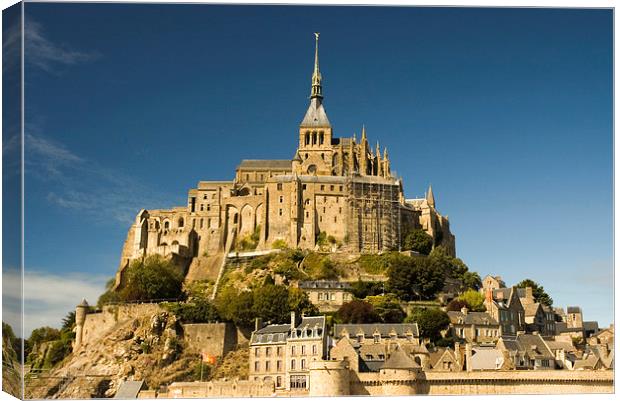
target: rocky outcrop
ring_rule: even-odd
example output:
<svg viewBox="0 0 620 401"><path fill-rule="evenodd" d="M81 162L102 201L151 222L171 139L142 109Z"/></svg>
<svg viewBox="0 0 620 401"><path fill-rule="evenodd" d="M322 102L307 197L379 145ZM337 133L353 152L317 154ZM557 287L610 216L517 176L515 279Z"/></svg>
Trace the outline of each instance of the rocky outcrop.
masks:
<svg viewBox="0 0 620 401"><path fill-rule="evenodd" d="M26 398L71 398L112 397L123 380L145 380L148 388L155 389L175 381L192 380L196 367L199 363L199 355L186 351L181 332L182 328L175 317L159 307L156 311L144 315L122 320L102 334L97 341L79 349L51 371L46 377L28 377Z"/></svg>

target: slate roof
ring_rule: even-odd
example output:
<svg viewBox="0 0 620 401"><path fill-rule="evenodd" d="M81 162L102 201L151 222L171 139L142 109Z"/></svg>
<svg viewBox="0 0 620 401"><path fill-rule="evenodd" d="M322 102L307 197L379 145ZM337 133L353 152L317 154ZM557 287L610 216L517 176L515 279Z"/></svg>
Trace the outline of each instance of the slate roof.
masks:
<svg viewBox="0 0 620 401"><path fill-rule="evenodd" d="M278 160L274 159L270 160L256 160L246 159L242 160L237 169L272 169L285 170L289 171L292 170L292 165L290 160Z"/></svg>
<svg viewBox="0 0 620 401"><path fill-rule="evenodd" d="M581 308L577 306L571 306L567 307L567 313L581 313Z"/></svg>
<svg viewBox="0 0 620 401"><path fill-rule="evenodd" d="M144 380L139 381L123 381L120 385L114 397L114 398L119 399L138 399L138 394L144 385Z"/></svg>
<svg viewBox="0 0 620 401"><path fill-rule="evenodd" d="M470 360L472 370L496 370L502 365L504 361L504 357L502 352L494 347L473 347L472 352L472 356Z"/></svg>
<svg viewBox="0 0 620 401"><path fill-rule="evenodd" d="M346 282L335 281L323 280L319 280L315 281L303 281L299 283L299 288L306 289L350 289L351 285Z"/></svg>
<svg viewBox="0 0 620 401"><path fill-rule="evenodd" d="M324 108L321 101L316 98L312 98L310 104L306 113L299 127L332 127L327 116Z"/></svg>
<svg viewBox="0 0 620 401"><path fill-rule="evenodd" d="M447 347L437 347L434 351L430 353L429 359L430 365L434 369L439 360L443 357L446 352L456 361L457 361L456 355L455 353L451 348Z"/></svg>
<svg viewBox="0 0 620 401"><path fill-rule="evenodd" d="M388 338L392 330L396 331L397 337L404 338L406 337L406 333L410 330L414 337L419 337L419 332L417 323L403 323L399 324L379 323L373 323L369 324L334 324L334 335L336 338L340 338L344 329L348 332L350 337L355 337L360 331L364 333L364 338L373 338L375 331L379 332L382 338Z"/></svg>
<svg viewBox="0 0 620 401"><path fill-rule="evenodd" d="M596 321L585 321L584 323L583 321L583 326L584 330L589 331L598 331L598 322Z"/></svg>
<svg viewBox="0 0 620 401"><path fill-rule="evenodd" d="M383 365L381 369L419 369L420 365L411 357L403 350L398 346L390 355Z"/></svg>
<svg viewBox="0 0 620 401"><path fill-rule="evenodd" d="M555 359L553 354L539 335L527 334L521 334L516 336L502 336L502 341L506 349L512 354L524 355L534 359Z"/></svg>
<svg viewBox="0 0 620 401"><path fill-rule="evenodd" d="M589 354L586 358L575 361L574 366L574 370L589 369L596 369L599 367L600 359L597 355L591 354Z"/></svg>
<svg viewBox="0 0 620 401"><path fill-rule="evenodd" d="M291 328L290 324L270 324L252 333L250 344L278 343L285 342L291 337ZM293 338L306 338L304 330L311 330L316 327L320 328L317 334L321 337L325 335L325 316L304 316L296 327L296 332Z"/></svg>
<svg viewBox="0 0 620 401"><path fill-rule="evenodd" d="M485 312L469 312L466 314L464 314L460 311L449 311L447 313L450 319L451 324L478 325L498 325L498 322L491 316Z"/></svg>
<svg viewBox="0 0 620 401"><path fill-rule="evenodd" d="M552 351L559 350L557 349L562 349L567 352L572 352L576 351L576 349L572 343L563 341L546 341L546 343Z"/></svg>
<svg viewBox="0 0 620 401"><path fill-rule="evenodd" d="M539 303L531 303L533 304L528 304L524 305L524 308L525 316L535 316L537 312L540 305Z"/></svg>

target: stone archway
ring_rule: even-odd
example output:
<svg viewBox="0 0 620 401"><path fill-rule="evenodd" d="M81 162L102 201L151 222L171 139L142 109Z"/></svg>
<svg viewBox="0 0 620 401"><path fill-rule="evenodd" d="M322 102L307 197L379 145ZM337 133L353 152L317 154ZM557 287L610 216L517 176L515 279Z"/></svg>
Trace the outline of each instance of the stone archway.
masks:
<svg viewBox="0 0 620 401"><path fill-rule="evenodd" d="M254 208L246 203L241 209L240 216L239 231L239 237L242 238L253 233L255 226L255 219Z"/></svg>

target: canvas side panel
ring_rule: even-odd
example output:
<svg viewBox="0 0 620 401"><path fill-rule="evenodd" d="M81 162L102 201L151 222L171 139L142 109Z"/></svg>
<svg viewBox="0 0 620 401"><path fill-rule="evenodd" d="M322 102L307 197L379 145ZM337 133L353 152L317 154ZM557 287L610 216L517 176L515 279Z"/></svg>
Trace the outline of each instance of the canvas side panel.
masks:
<svg viewBox="0 0 620 401"><path fill-rule="evenodd" d="M3 10L3 58L2 71L3 75L2 140L2 261L3 265L2 296L2 335L3 371L2 390L18 398L23 398L23 381L21 363L23 346L22 283L22 204L23 174L22 151L23 147L22 124L22 73L22 41L23 30L22 25L22 2Z"/></svg>

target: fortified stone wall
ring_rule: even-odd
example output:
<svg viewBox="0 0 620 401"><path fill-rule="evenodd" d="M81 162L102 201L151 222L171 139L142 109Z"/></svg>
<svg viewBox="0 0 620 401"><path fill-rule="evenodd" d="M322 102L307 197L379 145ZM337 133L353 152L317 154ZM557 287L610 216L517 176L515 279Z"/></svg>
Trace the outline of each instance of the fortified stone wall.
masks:
<svg viewBox="0 0 620 401"><path fill-rule="evenodd" d="M196 398L219 397L264 397L273 396L275 392L274 384L270 381L264 382L251 382L247 380L239 380L225 381L200 382L179 382L169 385L167 394L158 393L157 398Z"/></svg>
<svg viewBox="0 0 620 401"><path fill-rule="evenodd" d="M143 304L106 305L101 312L90 313L86 315L82 336L82 345L86 345L104 336L119 323L125 322L129 320L134 319L138 316L159 313L164 311L158 304L152 303L147 303Z"/></svg>
<svg viewBox="0 0 620 401"><path fill-rule="evenodd" d="M203 352L209 355L218 356L223 356L234 349L238 342L237 328L231 323L201 323L199 324L183 324L184 339L188 345L188 349L195 352Z"/></svg>
<svg viewBox="0 0 620 401"><path fill-rule="evenodd" d="M371 395L375 396L388 395L422 394L433 395L540 394L595 393L612 393L614 389L613 383L614 371L568 371L564 370L552 371L509 371L477 372L426 372L418 373L410 372L408 377L384 371L368 373L358 373L351 371L347 374L341 365L321 367L317 365L311 369L310 394L326 396L347 395ZM343 380L346 376L351 380L347 383ZM408 371L401 371L406 375Z"/></svg>

